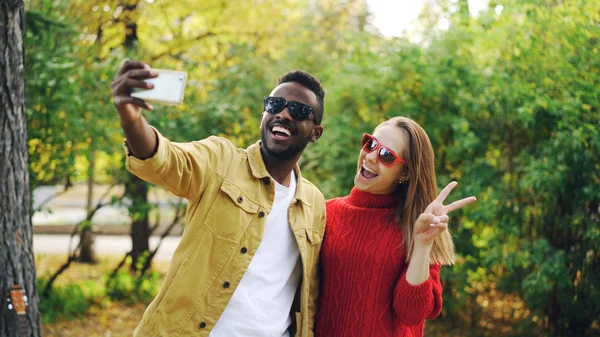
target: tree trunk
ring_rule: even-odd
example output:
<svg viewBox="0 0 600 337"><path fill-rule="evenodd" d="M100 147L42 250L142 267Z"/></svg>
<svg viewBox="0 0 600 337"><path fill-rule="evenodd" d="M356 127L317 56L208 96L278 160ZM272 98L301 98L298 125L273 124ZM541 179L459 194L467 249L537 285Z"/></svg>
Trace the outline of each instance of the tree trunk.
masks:
<svg viewBox="0 0 600 337"><path fill-rule="evenodd" d="M460 19L461 25L469 26L471 19L471 17L469 9L469 1L467 0L458 0L457 4L458 6L458 11Z"/></svg>
<svg viewBox="0 0 600 337"><path fill-rule="evenodd" d="M81 243L81 247L78 260L79 262L92 264L96 263L95 250L95 236L93 228L90 230L81 231L80 237ZM95 152L92 148L90 156L88 171L88 180L87 211L86 211L91 225L91 219L90 214L95 207L93 203L94 180L95 168Z"/></svg>
<svg viewBox="0 0 600 337"><path fill-rule="evenodd" d="M97 261L95 255L95 236L91 227L89 230L85 230L81 232L80 237L81 242L81 246L78 258L78 261L82 263L95 264Z"/></svg>
<svg viewBox="0 0 600 337"><path fill-rule="evenodd" d="M123 9L123 21L125 24L125 39L122 45L127 49L133 49L138 41L137 29L136 16L137 15L136 10L139 2L138 0L134 0L125 5Z"/></svg>
<svg viewBox="0 0 600 337"><path fill-rule="evenodd" d="M136 271L143 266L138 266L139 259L144 255L149 256L149 242L150 232L148 216L150 207L148 201L148 184L127 171L127 180L125 190L125 194L130 198L132 203L129 212L132 221L130 233L132 241L132 248L131 255L132 259L131 270ZM124 6L123 13L123 20L125 23L125 39L123 43L124 48L130 50L135 49L138 41L136 17L136 12L139 1L135 0L129 2Z"/></svg>
<svg viewBox="0 0 600 337"><path fill-rule="evenodd" d="M23 38L24 32L24 9L22 0L0 0L0 336L13 337L21 336L18 317L15 311L9 309L7 298L9 288L14 285L22 286L28 299L28 305L22 322L29 331L28 336L40 336L40 318L36 285L36 276L34 258L32 247L32 229L27 144L27 131L25 105L24 60Z"/></svg>
<svg viewBox="0 0 600 337"><path fill-rule="evenodd" d="M138 270L138 261L144 254L148 255L149 251L149 240L150 232L148 215L150 207L148 200L148 184L134 175L128 172L127 175L128 179L126 183L125 190L126 196L131 199L131 204L129 211L132 220L131 229L132 248L131 255L132 259L131 270L134 271Z"/></svg>

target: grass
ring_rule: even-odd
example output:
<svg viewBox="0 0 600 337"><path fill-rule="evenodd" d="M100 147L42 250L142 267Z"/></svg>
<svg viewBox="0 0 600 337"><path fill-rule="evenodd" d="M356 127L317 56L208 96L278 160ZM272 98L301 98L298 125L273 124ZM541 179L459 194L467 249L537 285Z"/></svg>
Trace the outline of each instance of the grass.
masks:
<svg viewBox="0 0 600 337"><path fill-rule="evenodd" d="M112 337L131 336L138 324L148 303L137 302L129 304L123 301L112 301L107 298L99 302L97 301L90 306L82 317L73 319L58 319L53 322L42 322L42 336L72 337L78 336L101 337ZM56 281L55 287L62 287L74 284L84 284L88 282L103 282L105 277L118 263L122 256L100 256L97 264L93 265L73 263ZM35 258L38 277L46 277L57 270L65 261L66 257L62 255L39 255ZM435 337L450 336L450 329L441 322L427 322L425 336ZM159 273L161 283L168 267L168 263L156 261L153 265L153 270ZM37 290L41 292L42 288Z"/></svg>
<svg viewBox="0 0 600 337"><path fill-rule="evenodd" d="M110 337L131 336L142 316L147 304L140 302L129 304L123 301L113 301L106 298L100 302L93 303L87 310L82 317L70 320L63 318L57 319L53 322L42 322L41 331L43 336L71 337L69 336ZM102 283L107 274L115 268L122 256L100 256L97 264L91 265L74 263L58 278L55 284L57 288L66 286L70 284L83 284L87 282L93 282ZM35 257L38 277L44 277L54 272L66 261L66 257L62 255L39 255ZM169 264L163 262L154 262L153 270L159 272L161 283ZM43 289L38 289L39 293Z"/></svg>
<svg viewBox="0 0 600 337"><path fill-rule="evenodd" d="M42 336L68 337L72 336L107 337L131 336L138 324L148 303L143 301L119 300L110 300L106 294L105 279L123 257L121 256L99 256L98 263L93 265L73 263L57 280L55 288L67 288L76 285L81 285L86 296L90 299L89 305L82 309L83 314L74 319L59 318L49 321L48 317L53 315L44 314L45 320L41 325ZM429 337L466 336L470 337L513 336L523 336L522 316L526 310L521 301L513 296L493 291L477 298L478 307L481 312L477 321L468 328L464 322L453 322L448 319L440 318L425 323L425 336ZM35 257L38 277L44 278L56 271L66 260L65 255L39 255ZM162 283L168 267L167 262L154 262L152 270L158 274L151 282L155 282L157 287ZM599 336L600 328L595 324L593 336ZM536 329L537 333L526 333L531 336L540 336L545 335ZM121 287L118 291L129 295L127 288ZM63 308L66 304L59 301L58 307ZM37 289L40 293L44 289Z"/></svg>

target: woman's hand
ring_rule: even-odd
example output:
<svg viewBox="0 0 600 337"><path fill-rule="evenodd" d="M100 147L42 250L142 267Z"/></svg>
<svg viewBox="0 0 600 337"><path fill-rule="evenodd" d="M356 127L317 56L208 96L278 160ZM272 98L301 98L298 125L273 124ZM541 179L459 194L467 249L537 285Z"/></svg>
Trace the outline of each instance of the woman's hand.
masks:
<svg viewBox="0 0 600 337"><path fill-rule="evenodd" d="M435 238L448 228L449 213L453 211L461 208L476 201L476 198L473 196L456 201L448 205L443 205L443 203L451 191L457 186L458 182L454 181L446 186L435 199L418 218L414 226L413 234L415 249L424 248L430 248Z"/></svg>

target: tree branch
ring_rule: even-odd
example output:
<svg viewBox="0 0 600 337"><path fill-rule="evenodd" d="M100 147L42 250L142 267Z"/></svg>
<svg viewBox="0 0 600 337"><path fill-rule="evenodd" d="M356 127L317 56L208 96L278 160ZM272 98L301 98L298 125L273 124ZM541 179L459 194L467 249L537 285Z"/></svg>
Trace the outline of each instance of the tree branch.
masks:
<svg viewBox="0 0 600 337"><path fill-rule="evenodd" d="M37 208L33 210L33 213L40 211L42 211L43 207L44 206L51 201L67 192L72 185L68 184L66 184L63 190L56 193L50 196L43 200Z"/></svg>
<svg viewBox="0 0 600 337"><path fill-rule="evenodd" d="M177 205L177 209L176 213L172 222L168 227L162 234L158 243L154 250L151 252L145 261L143 267L142 267L140 276L143 276L150 266L152 260L161 246L162 242L169 234L174 227L179 223L182 218L184 214L185 207L183 207L183 203L179 202Z"/></svg>
<svg viewBox="0 0 600 337"><path fill-rule="evenodd" d="M80 240L75 248L71 250L72 241L74 236L78 233L81 225L82 224L87 221L91 221L96 212L101 208L111 203L108 202L104 203L100 202L109 194L112 189L117 184L112 184L107 190L99 200L99 201L95 208L87 215L85 219L76 224L72 230L68 248L68 257L66 262L51 276L46 284L42 293L42 297L47 298L51 290L52 290L53 284L60 274L61 275L70 266L71 262L77 258L77 253L80 248L82 244L82 240ZM91 226L84 228L81 232L82 236L86 234L90 229L91 231ZM121 201L124 197L123 193L117 200Z"/></svg>

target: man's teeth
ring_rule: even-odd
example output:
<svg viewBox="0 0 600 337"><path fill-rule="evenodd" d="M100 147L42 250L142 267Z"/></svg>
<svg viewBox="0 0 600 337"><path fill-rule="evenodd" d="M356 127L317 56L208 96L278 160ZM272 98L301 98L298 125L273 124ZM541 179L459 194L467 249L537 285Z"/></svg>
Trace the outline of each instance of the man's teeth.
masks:
<svg viewBox="0 0 600 337"><path fill-rule="evenodd" d="M373 174L377 174L376 172L363 165L363 169L364 169L369 172Z"/></svg>
<svg viewBox="0 0 600 337"><path fill-rule="evenodd" d="M272 132L278 132L286 134L287 136L291 136L291 132L287 129L279 126L275 126L272 128Z"/></svg>

